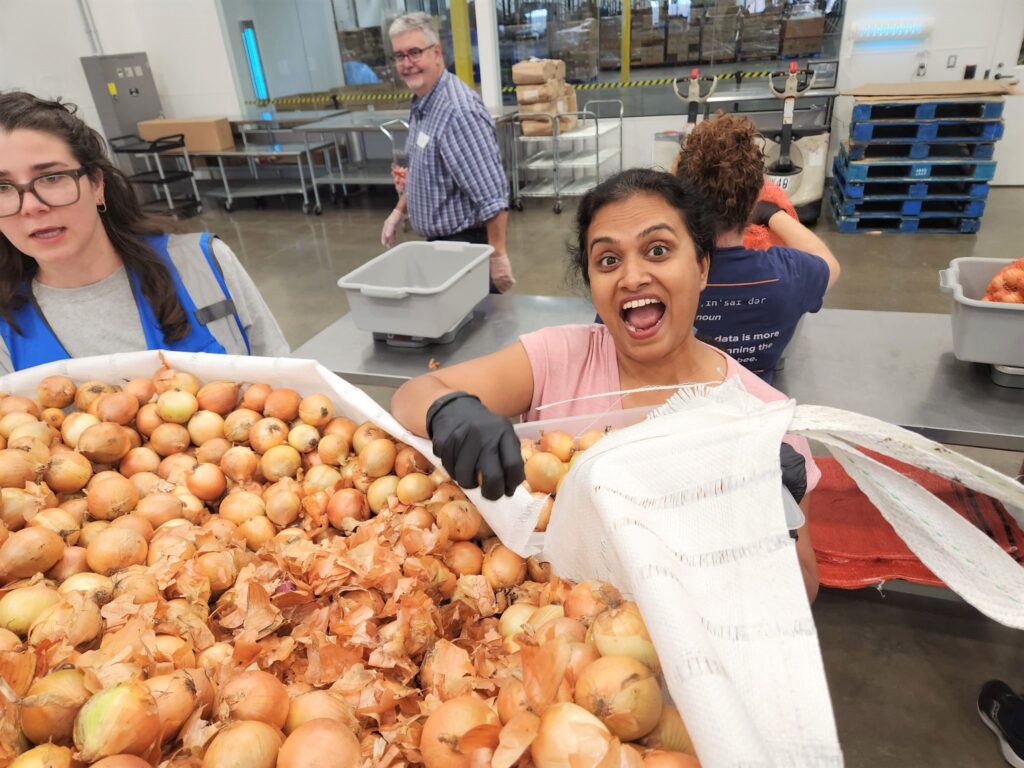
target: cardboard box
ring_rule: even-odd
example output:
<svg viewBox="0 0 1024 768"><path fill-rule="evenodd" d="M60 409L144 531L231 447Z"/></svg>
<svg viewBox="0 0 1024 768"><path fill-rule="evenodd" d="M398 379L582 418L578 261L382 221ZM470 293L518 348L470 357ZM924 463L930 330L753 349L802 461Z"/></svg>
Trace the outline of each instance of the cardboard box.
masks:
<svg viewBox="0 0 1024 768"><path fill-rule="evenodd" d="M550 80L565 80L565 64L562 60L546 59L530 59L518 62L512 66L513 84L520 85L542 84Z"/></svg>
<svg viewBox="0 0 1024 768"><path fill-rule="evenodd" d="M193 152L229 150L234 148L235 142L228 119L224 117L218 118L194 118L177 120L165 119L153 119L139 122L137 125L139 136L149 142L169 135L184 134L186 149Z"/></svg>
<svg viewBox="0 0 1024 768"><path fill-rule="evenodd" d="M903 102L918 100L933 101L943 97L964 98L980 96L985 97L996 97L1024 94L1015 84L1002 80L963 80L928 82L869 84L841 91L841 96L855 96L858 101L869 101L880 102L891 100Z"/></svg>
<svg viewBox="0 0 1024 768"><path fill-rule="evenodd" d="M793 19L786 19L783 23L783 38L787 40L801 38L821 38L824 33L824 25L825 21L824 16L816 16Z"/></svg>
<svg viewBox="0 0 1024 768"><path fill-rule="evenodd" d="M522 115L537 114L541 113L554 114L569 111L567 100L563 97L552 101L544 101L519 105L519 113Z"/></svg>
<svg viewBox="0 0 1024 768"><path fill-rule="evenodd" d="M800 38L788 38L783 41L781 52L783 56L792 57L806 56L821 52L823 45L823 37L802 37Z"/></svg>
<svg viewBox="0 0 1024 768"><path fill-rule="evenodd" d="M560 98L564 90L564 79L555 79L540 84L520 85L516 87L517 102L521 105L528 105L540 102L550 102Z"/></svg>

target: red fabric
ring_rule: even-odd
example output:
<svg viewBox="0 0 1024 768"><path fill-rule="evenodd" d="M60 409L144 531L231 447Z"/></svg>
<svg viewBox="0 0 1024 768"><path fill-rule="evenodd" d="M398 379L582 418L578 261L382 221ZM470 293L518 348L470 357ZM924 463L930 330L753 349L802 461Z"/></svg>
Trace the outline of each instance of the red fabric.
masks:
<svg viewBox="0 0 1024 768"><path fill-rule="evenodd" d="M766 250L770 247L786 245L766 226L750 224L744 232L744 247L753 250ZM777 205L794 218L798 218L795 209L784 190L766 178L756 201L768 201Z"/></svg>
<svg viewBox="0 0 1024 768"><path fill-rule="evenodd" d="M834 458L820 458L816 460L823 476L811 498L811 509L808 520L818 563L821 583L826 586L845 588L860 588L896 578L922 584L942 586L942 582L918 560ZM922 470L867 451L874 458L907 476L928 490L990 536L1002 549L1023 563L1024 533L999 501Z"/></svg>

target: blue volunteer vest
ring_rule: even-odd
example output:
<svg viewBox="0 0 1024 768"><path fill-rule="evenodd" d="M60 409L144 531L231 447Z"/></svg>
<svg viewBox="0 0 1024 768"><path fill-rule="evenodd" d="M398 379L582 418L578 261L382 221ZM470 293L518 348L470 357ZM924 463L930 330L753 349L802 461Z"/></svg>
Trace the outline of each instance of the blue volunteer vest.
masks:
<svg viewBox="0 0 1024 768"><path fill-rule="evenodd" d="M225 354L226 350L197 317L198 310L168 252L168 234L153 236L146 236L142 239L159 255L169 270L177 296L188 316L190 329L185 337L176 341L166 341L156 316L142 293L138 277L129 270L128 274L148 349ZM13 314L22 332L18 333L0 316L0 332L10 352L13 370L19 370L70 358L68 353L47 322L35 300L32 298ZM227 302L231 303L231 296L211 247L212 234L204 233L200 239L201 248L210 270L223 292ZM234 319L249 352L250 344L238 315L234 312Z"/></svg>

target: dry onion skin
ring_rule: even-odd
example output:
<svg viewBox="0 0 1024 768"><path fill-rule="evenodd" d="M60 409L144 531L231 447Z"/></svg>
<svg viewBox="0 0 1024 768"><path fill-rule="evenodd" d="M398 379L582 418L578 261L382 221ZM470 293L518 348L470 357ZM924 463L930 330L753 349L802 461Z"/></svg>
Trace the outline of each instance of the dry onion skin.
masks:
<svg viewBox="0 0 1024 768"><path fill-rule="evenodd" d="M563 765L548 752L572 748L584 763L636 768L646 761L695 760L681 717L662 701L654 670L639 675L648 639L634 607L607 583L567 583L535 558L525 560L501 544L463 491L413 447L397 441L375 423L351 421L328 396L260 382L206 381L166 366L151 377L109 383L53 378L30 397L0 396L0 672L21 703L22 731L9 755L19 766L96 764L108 768L228 766L390 766ZM572 461L604 435L551 432L522 444L533 491L551 514L552 498ZM622 646L635 652L623 661L610 654Z"/></svg>

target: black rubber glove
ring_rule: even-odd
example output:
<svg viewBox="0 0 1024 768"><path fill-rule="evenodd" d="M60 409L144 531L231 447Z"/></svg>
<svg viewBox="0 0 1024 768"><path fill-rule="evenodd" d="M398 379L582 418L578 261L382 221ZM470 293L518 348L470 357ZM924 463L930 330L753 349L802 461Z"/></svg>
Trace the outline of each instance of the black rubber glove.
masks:
<svg viewBox="0 0 1024 768"><path fill-rule="evenodd" d="M787 488L797 502L800 503L807 491L807 476L804 456L787 443L782 443L780 447L780 464L782 472L783 485Z"/></svg>
<svg viewBox="0 0 1024 768"><path fill-rule="evenodd" d="M440 458L446 471L462 488L476 488L478 473L482 476L482 493L485 498L495 500L504 495L511 496L525 478L519 440L510 421L489 411L476 397L464 392L453 392L438 398L428 409L426 420L428 434L432 440L434 453Z"/></svg>
<svg viewBox="0 0 1024 768"><path fill-rule="evenodd" d="M768 201L760 201L755 206L751 215L751 222L756 225L768 226L769 221L774 214L783 210L780 206Z"/></svg>

